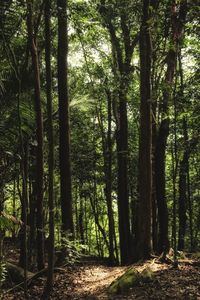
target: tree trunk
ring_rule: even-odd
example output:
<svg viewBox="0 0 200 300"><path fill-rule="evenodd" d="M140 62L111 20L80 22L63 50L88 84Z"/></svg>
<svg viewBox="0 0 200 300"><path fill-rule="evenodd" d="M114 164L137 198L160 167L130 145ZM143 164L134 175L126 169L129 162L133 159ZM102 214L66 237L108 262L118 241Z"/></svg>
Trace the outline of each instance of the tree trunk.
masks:
<svg viewBox="0 0 200 300"><path fill-rule="evenodd" d="M34 263L33 258L36 249L35 244L36 246L36 202L37 196L36 189L36 185L35 181L36 173L35 164L32 168L31 173L32 171L34 175L29 177L31 188L29 195L29 202L30 212L28 220L28 222L30 225L30 232L28 242L28 260L29 264ZM34 154L34 159L35 157L35 146L33 150Z"/></svg>
<svg viewBox="0 0 200 300"><path fill-rule="evenodd" d="M48 126L48 143L49 147L48 162L48 195L49 217L49 228L48 249L48 267L47 284L44 293L46 298L44 299L49 299L52 290L53 284L54 259L54 199L54 143L53 130L52 107L52 82L51 59L51 0L46 0L45 5L45 12L44 10L45 17L45 50L46 72L46 88L47 104Z"/></svg>
<svg viewBox="0 0 200 300"><path fill-rule="evenodd" d="M104 227L101 224L99 218L98 206L97 191L96 178L94 174L94 179L93 196L90 195L89 197L92 210L94 218L95 223L99 232L99 234L101 233L103 240L108 250L109 250L109 244ZM101 247L100 239L99 239L99 250Z"/></svg>
<svg viewBox="0 0 200 300"><path fill-rule="evenodd" d="M107 95L108 115L108 124L107 139L107 143L106 164L106 169L105 167L106 173L105 172L106 182L106 198L108 215L109 229L109 259L111 264L114 264L115 257L114 256L114 231L115 233L114 222L113 212L112 201L112 141L111 130L112 123L111 125L112 119L112 102L111 95L110 91L107 91Z"/></svg>
<svg viewBox="0 0 200 300"><path fill-rule="evenodd" d="M107 5L105 5L105 0L100 0L99 11L109 32L111 41L113 64L113 74L115 78L117 87L115 92L116 96L116 106L115 117L117 125L116 133L117 155L118 177L118 205L119 227L119 236L121 260L121 264L128 264L132 259L132 250L130 229L129 208L128 178L128 174L127 170L128 166L128 129L127 106L127 94L130 81L131 67L131 61L134 48L138 41L138 35L132 38L130 30L130 25L127 19L127 15L125 10L126 2L123 2L123 9L119 9L119 20L120 28L118 28L113 20ZM117 35L121 30L121 36Z"/></svg>
<svg viewBox="0 0 200 300"><path fill-rule="evenodd" d="M168 230L168 211L166 198L165 183L165 155L168 133L169 135L169 121L170 120L166 119L161 122L161 124L158 133L156 145L155 160L155 171L156 191L156 195L158 210L159 235L158 238L158 252L161 253L164 251L168 251L169 247Z"/></svg>
<svg viewBox="0 0 200 300"><path fill-rule="evenodd" d="M30 48L32 59L32 63L34 75L35 100L36 124L37 146L36 164L37 174L36 180L37 190L37 259L38 269L40 270L44 268L44 242L43 219L43 120L41 98L39 65L37 48L33 28L33 19L32 2L31 0L27 0L27 10L28 8L27 22L28 34L30 42Z"/></svg>
<svg viewBox="0 0 200 300"><path fill-rule="evenodd" d="M190 251L192 252L194 247L194 243L193 228L193 206L191 194L190 185L190 171L189 160L189 156L188 159L186 166L187 178L187 192L188 200L189 216L189 224L190 240Z"/></svg>
<svg viewBox="0 0 200 300"><path fill-rule="evenodd" d="M121 263L122 265L129 264L131 260L131 240L130 229L129 206L128 183L127 165L128 157L128 131L127 108L127 101L126 96L124 92L124 87L121 87L119 93L119 122L117 130L117 149L118 171L118 203L119 225L119 235L120 245Z"/></svg>
<svg viewBox="0 0 200 300"><path fill-rule="evenodd" d="M60 195L61 201L62 223L62 230L64 234L68 233L72 238L74 230L73 222L72 207L71 175L70 150L70 138L69 115L69 107L68 84L68 67L67 63L68 49L68 38L67 29L68 23L67 18L67 10L68 0L57 0L58 18L58 87L59 109L59 151L60 173Z"/></svg>
<svg viewBox="0 0 200 300"><path fill-rule="evenodd" d="M24 225L20 230L20 235L19 233L20 241L20 250L19 265L23 268L27 268L27 231L26 227L27 223L27 216L28 198L27 194L28 168L28 150L27 145L22 145L23 148L22 153L23 153L22 158L21 164L22 184L22 191L20 199L21 201L21 219L24 224Z"/></svg>
<svg viewBox="0 0 200 300"><path fill-rule="evenodd" d="M111 126L112 118L112 98L110 90L107 87L105 90L107 98L107 122L108 126L107 135L104 131L103 117L101 109L100 110L98 115L99 119L99 124L102 136L102 144L104 163L105 188L105 193L107 208L108 217L109 237L109 255L110 265L114 264L115 257L114 254L114 236L115 232L114 225L113 211L112 204L112 130Z"/></svg>
<svg viewBox="0 0 200 300"><path fill-rule="evenodd" d="M152 163L151 159L152 151L152 131L151 108L151 42L150 29L148 25L148 22L150 18L149 11L149 0L143 0L143 11L142 24L140 34L140 94L141 98L140 109L140 132L139 155L139 175L138 179L139 191L139 199L138 234L136 242L137 243L136 250L137 251L136 255L137 259L146 258L150 258L151 248L151 205L152 183Z"/></svg>
<svg viewBox="0 0 200 300"><path fill-rule="evenodd" d="M156 193L158 209L159 233L159 239L158 244L159 252L164 254L168 251L169 247L168 228L168 214L166 194L165 179L165 156L167 143L167 139L169 134L169 125L170 121L168 115L168 104L171 97L172 83L173 85L175 70L176 72L177 55L179 48L179 44L181 40L187 11L187 0L182 0L178 8L175 1L172 2L171 9L171 24L172 28L171 43L174 46L169 49L166 59L167 68L164 81L163 94L163 99L161 107L162 120L158 129L155 154L155 167Z"/></svg>
<svg viewBox="0 0 200 300"><path fill-rule="evenodd" d="M179 224L178 243L178 250L184 250L185 246L186 223L187 218L186 215L187 195L187 169L186 165L188 160L188 156L187 151L188 150L184 151L184 152L182 161L180 162L179 181L179 206L178 210L179 220Z"/></svg>
<svg viewBox="0 0 200 300"><path fill-rule="evenodd" d="M79 223L80 239L81 243L84 244L85 244L84 231L84 208L83 204L84 204L83 202L84 200L81 196L80 194L80 208L78 221Z"/></svg>

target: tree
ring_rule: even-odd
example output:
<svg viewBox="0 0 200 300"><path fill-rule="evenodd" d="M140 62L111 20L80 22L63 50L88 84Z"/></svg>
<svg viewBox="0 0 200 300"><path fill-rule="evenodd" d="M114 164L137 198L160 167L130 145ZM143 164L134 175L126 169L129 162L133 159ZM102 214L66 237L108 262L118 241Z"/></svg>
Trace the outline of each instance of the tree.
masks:
<svg viewBox="0 0 200 300"><path fill-rule="evenodd" d="M137 33L132 39L131 32L131 26L126 13L128 9L130 9L129 5L127 1L122 1L119 6L116 3L117 12L111 12L109 5L107 1L100 1L99 11L102 17L104 26L106 27L109 32L112 50L113 68L113 73L116 85L116 109L115 113L117 130L116 131L117 158L118 172L118 203L119 225L120 246L121 260L121 264L128 264L132 258L132 252L130 228L129 203L128 182L128 175L127 171L128 161L128 128L127 105L127 98L130 81L131 71L131 61L134 48L138 41L138 37ZM117 32L119 29L114 25L115 17L118 17L120 21L120 25L121 35L119 39Z"/></svg>
<svg viewBox="0 0 200 300"><path fill-rule="evenodd" d="M137 230L138 230L136 238L136 255L137 259L150 257L151 249L151 206L152 184L152 139L151 100L152 102L151 93L151 63L152 47L151 43L150 20L150 1L144 0L143 3L142 22L140 32L140 93L141 97L140 112L140 133L139 156L139 178L138 176L139 193L138 226Z"/></svg>
<svg viewBox="0 0 200 300"><path fill-rule="evenodd" d="M47 284L45 294L46 300L50 296L53 285L54 261L54 226L55 228L54 219L54 137L53 133L52 102L52 81L51 58L51 0L47 0L45 3L45 12L44 10L45 18L45 50L46 72L46 85L47 107L48 129L48 143L49 147L48 168L48 179L49 183L48 188L48 195L49 217L49 228L48 249L48 271Z"/></svg>
<svg viewBox="0 0 200 300"><path fill-rule="evenodd" d="M36 36L34 35L33 22L33 1L27 0L27 20L28 38L30 42L30 50L32 59L32 63L34 76L34 89L35 93L34 98L35 102L36 124L37 148L36 164L37 174L36 180L37 190L37 250L37 257L38 269L40 270L44 268L44 248L43 213L43 120L41 99L40 76L38 57L37 47L36 42Z"/></svg>
<svg viewBox="0 0 200 300"><path fill-rule="evenodd" d="M174 0L170 8L171 12L171 27L170 48L168 52L165 60L167 67L163 84L163 95L161 107L161 122L157 130L156 144L155 155L155 172L156 194L158 210L159 233L158 248L160 253L164 252L165 253L169 250L168 227L168 211L166 198L165 175L165 158L166 152L167 140L169 133L169 125L170 121L169 116L169 102L171 98L172 87L176 70L177 56L182 38L185 21L186 17L187 9L187 1L180 1L179 10L176 3Z"/></svg>
<svg viewBox="0 0 200 300"><path fill-rule="evenodd" d="M70 138L69 115L69 106L68 83L68 72L67 59L68 51L67 18L67 14L68 0L57 0L58 22L58 87L59 109L59 153L60 175L60 192L62 219L62 229L63 233L73 235L74 228L73 224L72 205L71 176L70 148Z"/></svg>

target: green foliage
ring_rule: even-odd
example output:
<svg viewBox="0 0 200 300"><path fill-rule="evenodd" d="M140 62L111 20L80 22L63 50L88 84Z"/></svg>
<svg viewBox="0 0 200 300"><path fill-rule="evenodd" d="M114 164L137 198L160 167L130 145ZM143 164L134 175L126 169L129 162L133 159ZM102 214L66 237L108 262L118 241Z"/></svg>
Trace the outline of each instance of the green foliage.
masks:
<svg viewBox="0 0 200 300"><path fill-rule="evenodd" d="M62 237L61 241L57 242L55 246L57 251L62 251L63 247L65 249L66 255L66 263L70 265L72 265L76 262L78 262L83 254L84 251L86 251L87 247L86 245L82 245L80 242L80 241L70 239L68 236L68 238Z"/></svg>
<svg viewBox="0 0 200 300"><path fill-rule="evenodd" d="M13 227L13 225L14 225L12 220L9 216L2 214L0 216L0 231L3 231L8 230L12 231Z"/></svg>

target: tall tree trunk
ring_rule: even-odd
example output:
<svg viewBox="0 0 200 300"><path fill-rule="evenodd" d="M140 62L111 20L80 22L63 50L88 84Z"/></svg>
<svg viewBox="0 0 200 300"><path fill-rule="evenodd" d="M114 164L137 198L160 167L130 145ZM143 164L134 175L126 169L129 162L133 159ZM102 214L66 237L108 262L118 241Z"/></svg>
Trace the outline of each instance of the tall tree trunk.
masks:
<svg viewBox="0 0 200 300"><path fill-rule="evenodd" d="M97 190L96 173L96 171L94 171L94 176L93 174L94 179L93 186L91 189L93 190L93 194L89 196L91 206L94 217L94 220L98 230L100 236L101 233L104 242L109 252L109 243L107 237L106 232L99 219L98 199ZM101 248L101 244L100 241L102 240L100 237L99 242L99 249ZM96 170L96 167L94 162L94 170Z"/></svg>
<svg viewBox="0 0 200 300"><path fill-rule="evenodd" d="M14 178L13 183L13 197L12 201L13 199L12 206L12 214L15 219L16 215L16 178ZM12 233L12 239L15 240L16 238L16 230L17 229L13 228Z"/></svg>
<svg viewBox="0 0 200 300"><path fill-rule="evenodd" d="M128 166L128 129L127 106L127 96L130 79L131 69L131 61L134 48L138 41L138 35L132 38L130 29L130 25L127 19L126 7L127 3L126 1L122 1L122 7L119 11L120 28L117 27L110 14L110 11L104 0L100 0L99 13L100 13L109 32L111 41L113 61L113 74L115 78L117 87L115 92L116 96L116 106L115 117L117 125L116 135L117 153L118 179L118 205L119 227L119 236L121 260L121 264L128 264L132 259L132 251L130 227L129 210L128 174L127 170ZM118 32L121 31L121 35L119 39Z"/></svg>
<svg viewBox="0 0 200 300"><path fill-rule="evenodd" d="M24 224L24 225L20 230L20 250L19 265L24 268L27 268L27 231L26 227L27 223L27 219L28 199L27 189L28 173L28 153L27 144L23 145L22 144L23 150L20 151L23 153L21 163L22 184L22 191L20 199L21 201L21 219Z"/></svg>
<svg viewBox="0 0 200 300"><path fill-rule="evenodd" d="M111 125L112 119L112 100L110 91L106 91L107 95L108 117L108 121L107 142L106 163L106 175L105 173L106 181L106 198L108 215L109 229L109 255L110 263L113 264L115 259L114 254L114 235L115 231L114 224L113 210L112 203L112 141L111 130L112 123Z"/></svg>
<svg viewBox="0 0 200 300"><path fill-rule="evenodd" d="M28 200L28 194L27 190L28 174L28 144L24 142L23 137L22 130L22 126L20 110L20 104L21 86L21 82L18 68L16 68L16 75L18 82L18 99L17 103L18 123L19 137L20 153L22 158L20 164L20 168L22 180L22 194L19 193L21 200L21 214L23 223L23 227L21 229L22 232L21 239L20 259L19 262L23 266L24 270L24 295L26 299L27 297L27 271L28 267L27 252L27 222Z"/></svg>
<svg viewBox="0 0 200 300"><path fill-rule="evenodd" d="M30 49L32 58L32 62L34 75L35 101L36 123L37 147L36 165L37 173L36 181L37 189L37 259L38 269L40 270L44 268L44 241L43 218L43 120L41 99L40 82L40 77L38 55L36 43L36 40L34 36L33 21L33 13L32 8L33 4L32 0L27 0L27 11L28 9L27 21L28 35L30 42Z"/></svg>
<svg viewBox="0 0 200 300"><path fill-rule="evenodd" d="M178 244L178 249L180 250L184 250L185 246L186 223L187 218L186 215L187 195L187 169L186 165L188 160L188 156L187 151L188 150L184 151L183 158L180 163L179 180L179 204L178 208L179 222Z"/></svg>
<svg viewBox="0 0 200 300"><path fill-rule="evenodd" d="M48 168L48 195L49 217L49 228L48 249L48 268L47 283L46 288L44 292L46 299L49 299L52 290L53 284L53 279L54 257L54 143L53 130L52 107L52 82L51 59L51 0L46 0L45 5L45 12L44 10L45 17L45 50L46 72L46 88L47 104L48 126L48 143L49 147Z"/></svg>
<svg viewBox="0 0 200 300"><path fill-rule="evenodd" d="M78 218L79 228L80 236L80 240L82 244L85 244L84 229L84 208L83 204L84 198L81 197L81 194L80 196L80 209Z"/></svg>
<svg viewBox="0 0 200 300"><path fill-rule="evenodd" d="M141 98L140 109L140 132L139 155L139 176L138 180L139 188L139 201L138 234L136 242L137 243L136 250L137 251L136 255L137 259L146 258L150 258L151 248L151 204L152 182L152 163L151 159L152 149L152 131L151 108L151 47L151 35L148 23L150 19L149 11L150 1L148 0L143 0L143 12L142 23L140 33L140 94Z"/></svg>
<svg viewBox="0 0 200 300"><path fill-rule="evenodd" d="M169 132L169 120L163 120L159 128L156 145L155 158L155 171L156 191L156 195L158 210L159 235L158 238L158 252L161 253L164 251L168 251L169 247L168 230L168 211L166 198L165 185L165 154L167 139Z"/></svg>
<svg viewBox="0 0 200 300"><path fill-rule="evenodd" d="M190 177L190 171L189 156L188 159L186 166L187 170L186 169L187 175L187 192L188 200L189 216L189 224L190 240L190 251L192 252L194 247L194 243L193 228L193 206L191 194Z"/></svg>
<svg viewBox="0 0 200 300"><path fill-rule="evenodd" d="M127 101L123 86L121 86L119 93L119 122L116 135L117 147L118 172L118 203L119 225L119 235L120 245L121 263L122 265L130 263L131 259L131 240L130 229L129 206L128 181L127 167L128 159L128 131L127 108Z"/></svg>
<svg viewBox="0 0 200 300"><path fill-rule="evenodd" d="M29 203L30 211L28 220L30 225L30 232L28 242L28 261L30 265L33 261L33 257L35 253L36 247L36 206L36 192L35 173L34 176L29 178L31 186L31 190L29 196ZM34 167L34 174L35 172L35 165Z"/></svg>
<svg viewBox="0 0 200 300"><path fill-rule="evenodd" d="M180 1L179 10L175 1L172 2L171 9L171 27L172 25L171 44L174 46L169 49L166 59L167 68L164 81L163 95L163 99L161 107L162 120L158 129L157 136L155 155L155 170L156 192L157 201L158 209L159 233L158 250L165 255L169 248L168 229L168 214L166 194L165 179L165 156L166 152L167 140L169 133L169 129L168 104L171 97L172 83L173 85L175 70L176 72L177 54L179 49L179 45L181 40L187 11L187 0Z"/></svg>
<svg viewBox="0 0 200 300"><path fill-rule="evenodd" d="M152 120L152 244L154 252L157 253L158 251L158 212L157 205L156 190L155 171L155 159L156 139L156 120L154 119L156 115L156 104L155 104L153 105L152 106L152 112L154 117Z"/></svg>
<svg viewBox="0 0 200 300"><path fill-rule="evenodd" d="M60 173L60 195L61 201L62 223L62 229L63 233L73 235L74 229L73 223L72 204L71 177L70 149L70 138L69 115L69 107L68 84L68 67L67 63L68 49L68 38L67 29L68 25L67 16L67 10L68 0L57 0L58 18L58 87L59 109L59 151Z"/></svg>
<svg viewBox="0 0 200 300"><path fill-rule="evenodd" d="M100 107L99 111L97 111L102 138L102 145L103 151L104 165L105 187L105 194L107 206L108 219L109 235L109 258L111 266L113 264L115 259L114 252L114 235L115 231L114 226L114 221L112 203L112 127L111 129L112 123L112 96L110 90L106 87L105 91L107 98L107 122L108 126L107 133L104 132L103 115Z"/></svg>

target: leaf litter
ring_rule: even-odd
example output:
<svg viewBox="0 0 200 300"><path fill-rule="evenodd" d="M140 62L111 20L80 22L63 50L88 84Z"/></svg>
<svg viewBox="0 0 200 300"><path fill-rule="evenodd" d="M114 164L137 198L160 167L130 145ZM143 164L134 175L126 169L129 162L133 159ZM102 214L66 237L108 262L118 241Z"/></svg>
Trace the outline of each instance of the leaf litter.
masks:
<svg viewBox="0 0 200 300"><path fill-rule="evenodd" d="M107 288L113 281L124 273L130 267L110 267L102 265L97 262L90 263L84 262L84 264L61 268L55 274L54 286L51 299L65 300L70 299L76 300L83 299L93 300L97 299L101 300L105 299L110 300L114 299L118 300L123 299L134 299L143 300L156 299L160 300L165 299L177 299L200 300L200 261L196 260L182 260L179 264L178 268L173 268L171 264L162 264L154 259L132 265L136 270L141 271L148 266L151 268L154 273L154 279L149 282L142 282L130 289L128 293L124 295L118 295L112 296L107 294ZM45 284L46 280L44 277L36 279L28 291L29 299L33 300L42 299L43 288ZM4 290L0 298L6 300L21 300L25 299L23 290L18 290L11 293L7 293Z"/></svg>

